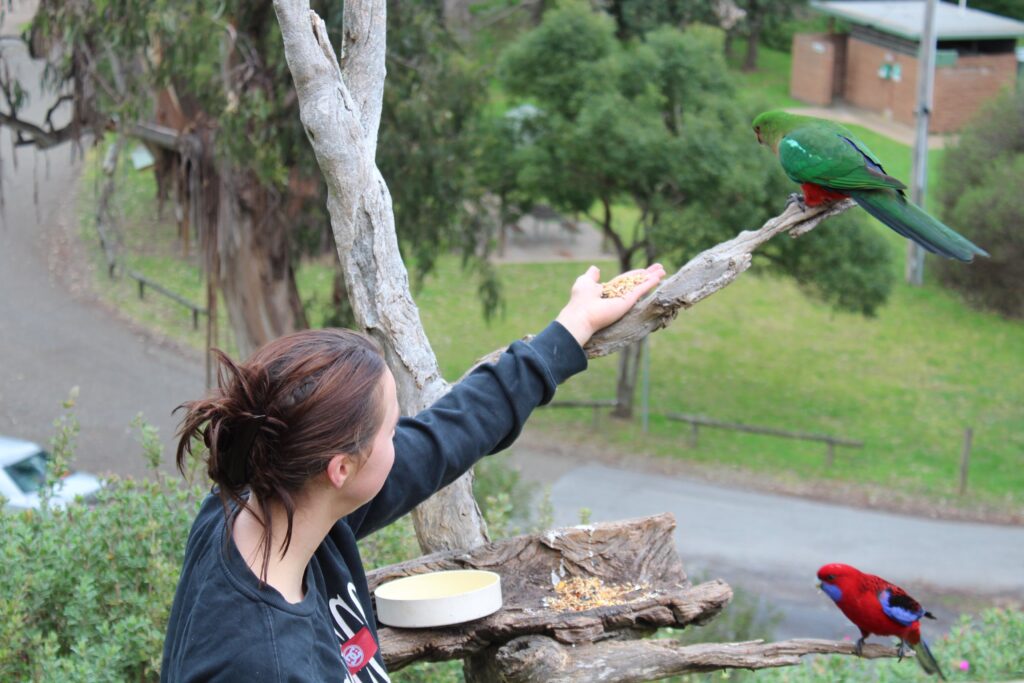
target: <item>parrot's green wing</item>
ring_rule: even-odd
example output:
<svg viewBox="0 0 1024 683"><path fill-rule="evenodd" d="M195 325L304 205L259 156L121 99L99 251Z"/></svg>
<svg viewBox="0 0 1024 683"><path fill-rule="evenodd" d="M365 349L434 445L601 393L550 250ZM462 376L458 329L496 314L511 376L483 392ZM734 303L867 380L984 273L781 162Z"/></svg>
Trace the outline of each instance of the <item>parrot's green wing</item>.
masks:
<svg viewBox="0 0 1024 683"><path fill-rule="evenodd" d="M784 171L794 181L800 183L812 183L837 190L906 189L906 185L885 173L879 161L866 145L856 138L853 133L840 125L829 122L812 122L794 129L782 138L779 144L779 158Z"/></svg>

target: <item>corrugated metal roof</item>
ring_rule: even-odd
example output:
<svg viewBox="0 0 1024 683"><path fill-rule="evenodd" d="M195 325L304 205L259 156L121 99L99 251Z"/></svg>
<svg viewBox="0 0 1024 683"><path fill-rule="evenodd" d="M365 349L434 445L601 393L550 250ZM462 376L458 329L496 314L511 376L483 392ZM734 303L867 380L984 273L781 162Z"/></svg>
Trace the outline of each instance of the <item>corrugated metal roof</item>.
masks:
<svg viewBox="0 0 1024 683"><path fill-rule="evenodd" d="M924 23L925 0L813 0L810 4L815 9L853 23L872 27L878 30L914 40L919 40ZM956 4L939 2L936 9L935 22L938 40L955 40L1016 38L1024 36L1024 22L967 7L962 8Z"/></svg>

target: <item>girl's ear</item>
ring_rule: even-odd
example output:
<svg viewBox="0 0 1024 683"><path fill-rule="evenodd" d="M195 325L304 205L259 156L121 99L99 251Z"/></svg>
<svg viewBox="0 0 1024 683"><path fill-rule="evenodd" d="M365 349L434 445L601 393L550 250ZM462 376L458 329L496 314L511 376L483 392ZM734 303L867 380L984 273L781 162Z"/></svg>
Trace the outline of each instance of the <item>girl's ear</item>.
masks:
<svg viewBox="0 0 1024 683"><path fill-rule="evenodd" d="M355 461L351 457L346 454L335 454L329 461L325 472L329 483L334 488L340 490L345 483L356 471Z"/></svg>

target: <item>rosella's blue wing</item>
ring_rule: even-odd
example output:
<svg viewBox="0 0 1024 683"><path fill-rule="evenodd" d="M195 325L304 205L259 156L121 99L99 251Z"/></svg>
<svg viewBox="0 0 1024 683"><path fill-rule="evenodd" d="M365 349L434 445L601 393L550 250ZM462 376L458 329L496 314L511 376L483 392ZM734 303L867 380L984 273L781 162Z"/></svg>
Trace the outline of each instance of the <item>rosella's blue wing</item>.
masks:
<svg viewBox="0 0 1024 683"><path fill-rule="evenodd" d="M919 620L925 615L925 611L919 603L900 589L885 588L878 595L883 612L895 622L903 626L908 626Z"/></svg>

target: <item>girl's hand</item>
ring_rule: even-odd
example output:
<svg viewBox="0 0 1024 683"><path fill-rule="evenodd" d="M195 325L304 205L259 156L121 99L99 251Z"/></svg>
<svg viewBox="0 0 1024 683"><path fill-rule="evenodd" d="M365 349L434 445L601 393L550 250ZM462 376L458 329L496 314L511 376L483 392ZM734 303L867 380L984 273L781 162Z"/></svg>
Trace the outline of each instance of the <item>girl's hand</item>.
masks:
<svg viewBox="0 0 1024 683"><path fill-rule="evenodd" d="M599 268L592 266L576 280L572 287L569 301L556 318L573 336L581 346L585 345L594 333L618 320L635 305L638 300L658 284L665 275L665 271L661 264L654 264L643 270L631 271L627 274L645 274L648 278L623 296L605 299L601 298L602 288Z"/></svg>

